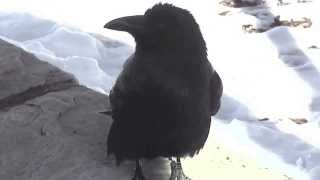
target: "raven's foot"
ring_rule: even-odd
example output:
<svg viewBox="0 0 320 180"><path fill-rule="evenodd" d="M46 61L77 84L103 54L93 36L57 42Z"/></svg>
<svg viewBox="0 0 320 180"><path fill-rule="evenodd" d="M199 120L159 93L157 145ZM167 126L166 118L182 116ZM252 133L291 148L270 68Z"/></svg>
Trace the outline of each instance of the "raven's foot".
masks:
<svg viewBox="0 0 320 180"><path fill-rule="evenodd" d="M134 177L133 176L132 180L146 180L146 179L143 173L140 161L138 160L136 160L136 167Z"/></svg>
<svg viewBox="0 0 320 180"><path fill-rule="evenodd" d="M136 174L135 172L134 178L133 176L132 180L146 180L145 176L142 174Z"/></svg>
<svg viewBox="0 0 320 180"><path fill-rule="evenodd" d="M178 162L176 162L172 160L171 161L170 166L171 164L171 175L169 180L192 180L184 174L181 163L179 158L178 157Z"/></svg>

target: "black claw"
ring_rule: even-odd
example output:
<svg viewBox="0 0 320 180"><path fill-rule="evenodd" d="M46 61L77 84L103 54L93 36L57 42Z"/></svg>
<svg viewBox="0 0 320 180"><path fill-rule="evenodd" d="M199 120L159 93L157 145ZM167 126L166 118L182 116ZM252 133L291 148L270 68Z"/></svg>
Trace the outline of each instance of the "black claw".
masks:
<svg viewBox="0 0 320 180"><path fill-rule="evenodd" d="M136 172L132 180L146 180L145 176L142 174L136 174Z"/></svg>
<svg viewBox="0 0 320 180"><path fill-rule="evenodd" d="M177 158L177 162L176 162L172 160L170 164L171 166L171 173L170 180L178 180L176 179L180 180L182 178L185 180L191 180L190 178L185 175L183 171L182 166L180 159L181 158Z"/></svg>
<svg viewBox="0 0 320 180"><path fill-rule="evenodd" d="M132 180L146 180L146 179L143 175L141 176L137 176L135 175Z"/></svg>

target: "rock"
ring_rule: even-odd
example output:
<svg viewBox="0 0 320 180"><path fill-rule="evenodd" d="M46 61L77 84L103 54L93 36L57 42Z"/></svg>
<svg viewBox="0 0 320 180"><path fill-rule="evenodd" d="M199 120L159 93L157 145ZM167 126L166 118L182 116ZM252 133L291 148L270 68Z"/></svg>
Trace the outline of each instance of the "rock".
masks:
<svg viewBox="0 0 320 180"><path fill-rule="evenodd" d="M239 8L246 7L257 6L262 4L265 2L262 0L223 0L219 3L226 6Z"/></svg>
<svg viewBox="0 0 320 180"><path fill-rule="evenodd" d="M0 180L74 180L83 180L130 179L133 172L134 163L126 163L118 168L114 164L112 159L107 159L109 163L105 164L106 141L109 128L112 122L111 117L98 113L110 108L106 96L78 84L74 77L45 62L39 60L33 55L0 39L0 156ZM160 175L155 173L153 180L167 176L166 161L160 159L148 166L150 172L154 169L164 169Z"/></svg>
<svg viewBox="0 0 320 180"><path fill-rule="evenodd" d="M308 123L308 120L305 118L289 118L289 120L290 120L297 124L303 124Z"/></svg>
<svg viewBox="0 0 320 180"><path fill-rule="evenodd" d="M27 101L36 97L41 96L47 93L67 89L73 87L79 86L74 78L70 75L61 71L57 68L49 65L48 63L40 62L34 56L3 41L0 41L0 108L1 110L10 108L17 105L22 104Z"/></svg>

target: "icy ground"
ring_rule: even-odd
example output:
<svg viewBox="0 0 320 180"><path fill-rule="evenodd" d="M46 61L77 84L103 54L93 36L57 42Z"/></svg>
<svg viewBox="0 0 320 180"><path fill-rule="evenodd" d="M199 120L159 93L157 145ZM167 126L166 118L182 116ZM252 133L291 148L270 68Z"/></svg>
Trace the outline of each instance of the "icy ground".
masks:
<svg viewBox="0 0 320 180"><path fill-rule="evenodd" d="M283 6L277 6L275 1L268 1L270 8L260 7L240 9L226 8L215 2L206 1L200 2L195 5L190 2L170 1L179 6L187 8L192 11L199 23L207 42L210 60L223 79L224 85L224 95L221 110L214 120L213 130L216 135L221 137L226 145L237 151L248 155L262 162L269 167L275 168L298 180L310 179L315 180L320 180L320 74L320 37L318 33L320 29L318 17L319 2L297 3L291 0L289 5ZM78 28L74 28L36 17L27 13L2 11L0 15L0 38L7 40L37 55L40 59L47 61L76 76L81 84L104 93L108 92L121 68L121 64L133 52L133 48L123 43L84 32ZM260 28L272 24L273 16L281 15L282 20L299 19L306 17L312 20L311 28L293 27L277 27L264 33L245 33L241 26L247 24L253 24ZM140 0L131 10L117 12L121 16L143 13L145 6ZM305 124L296 124L291 119L307 119ZM225 17L217 14L224 11L230 11ZM102 27L104 22L96 22L97 29ZM263 118L269 118L263 122L258 120ZM109 8L113 6L110 2ZM132 40L128 42L132 45Z"/></svg>

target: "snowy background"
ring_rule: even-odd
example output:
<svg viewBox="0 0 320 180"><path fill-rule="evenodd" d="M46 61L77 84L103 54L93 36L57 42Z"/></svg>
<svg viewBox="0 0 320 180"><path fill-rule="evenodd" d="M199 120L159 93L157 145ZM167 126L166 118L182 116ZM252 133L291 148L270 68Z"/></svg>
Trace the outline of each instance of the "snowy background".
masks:
<svg viewBox="0 0 320 180"><path fill-rule="evenodd" d="M214 67L220 74L224 83L224 94L221 110L215 118L212 128L216 136L221 137L225 145L241 153L246 154L270 167L286 172L289 176L299 180L309 179L320 180L320 53L320 41L319 2L298 3L294 1L285 1L291 4L284 6L278 6L276 1L268 1L268 7L264 6L243 9L227 8L214 1L200 1L196 3L189 1L169 1L178 6L189 9L196 18L207 42L209 57ZM34 54L42 60L47 61L72 74L84 85L97 91L107 94L111 87L125 60L134 50L134 41L127 33L113 32L102 28L104 24L110 20L118 17L143 13L148 8L158 1L148 0L143 0L131 2L121 0L101 2L97 0L85 1L66 1L58 0L54 1L32 0L27 1L13 0L2 3L0 9L0 38L15 44ZM264 28L273 23L273 17L278 15L284 20L310 18L312 22L311 28L295 27L277 27L263 33L245 33L242 26L249 24L259 28ZM295 123L292 119L301 119L308 122L301 124ZM225 16L218 15L222 12L227 12ZM259 121L264 118L269 118L264 121Z"/></svg>

